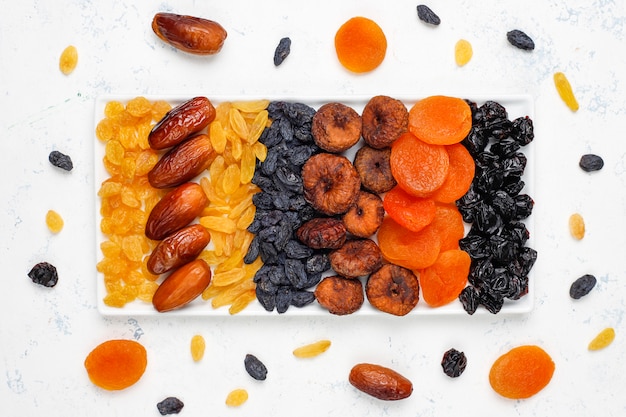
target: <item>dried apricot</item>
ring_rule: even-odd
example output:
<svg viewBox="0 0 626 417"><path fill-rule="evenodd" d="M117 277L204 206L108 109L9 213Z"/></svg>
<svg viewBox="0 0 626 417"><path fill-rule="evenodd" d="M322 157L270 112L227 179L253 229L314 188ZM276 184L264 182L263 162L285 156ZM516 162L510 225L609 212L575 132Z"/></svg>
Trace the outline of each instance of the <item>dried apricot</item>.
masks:
<svg viewBox="0 0 626 417"><path fill-rule="evenodd" d="M139 343L133 340L117 339L112 339L104 342L94 348L88 355L85 360L84 365L91 381L96 385L107 390L121 390L129 387L134 384L141 378L145 371L147 364L147 356L146 349Z"/></svg>
<svg viewBox="0 0 626 417"><path fill-rule="evenodd" d="M459 240L465 236L465 225L462 216L457 207L453 204L437 204L433 221L429 225L428 227L433 229L440 238L441 247L440 250L443 251L459 248Z"/></svg>
<svg viewBox="0 0 626 417"><path fill-rule="evenodd" d="M514 399L523 399L533 396L546 387L552 378L555 368L555 364L549 354L540 347L535 345L522 345L512 349L498 358L493 364L490 370L489 377L489 382L494 391L507 398Z"/></svg>
<svg viewBox="0 0 626 417"><path fill-rule="evenodd" d="M409 111L409 131L426 143L443 145L447 145L460 142L468 135L472 125L472 113L470 107L466 101L460 98L440 95L435 95L424 98L416 102Z"/></svg>
<svg viewBox="0 0 626 417"><path fill-rule="evenodd" d="M427 197L442 185L447 176L449 168L449 156L445 146L426 143L411 133L405 133L392 144L390 160L391 172L400 187L408 193L417 197Z"/></svg>
<svg viewBox="0 0 626 417"><path fill-rule="evenodd" d="M471 260L469 256L466 252L459 249L454 249L441 252L434 264L422 270L419 275L420 284L424 301L432 307L437 307L445 305L456 299L467 284L467 281Z"/></svg>
<svg viewBox="0 0 626 417"><path fill-rule="evenodd" d="M418 232L413 232L403 227L393 220L390 216L386 216L378 232L378 241L379 247L385 259L390 262L412 270L416 270L425 268L431 265L436 261L440 251L441 245L441 240L436 230L428 226Z"/></svg>
<svg viewBox="0 0 626 417"><path fill-rule="evenodd" d="M449 166L448 173L442 185L432 193L431 198L436 201L446 203L452 203L459 199L466 194L474 178L475 170L475 162L472 156L469 152L466 147L460 144L446 145L449 161Z"/></svg>
<svg viewBox="0 0 626 417"><path fill-rule="evenodd" d="M341 26L336 33L335 38L335 48L339 62L347 69L353 72L362 73L371 71L378 67L383 61L385 57L387 48L387 39L381 27L374 21L364 17L358 16L350 19Z"/></svg>
<svg viewBox="0 0 626 417"><path fill-rule="evenodd" d="M401 187L396 186L384 195L383 204L385 210L391 218L404 227L411 231L418 232L432 222L435 216L436 210L436 206L433 199L416 197L407 193Z"/></svg>

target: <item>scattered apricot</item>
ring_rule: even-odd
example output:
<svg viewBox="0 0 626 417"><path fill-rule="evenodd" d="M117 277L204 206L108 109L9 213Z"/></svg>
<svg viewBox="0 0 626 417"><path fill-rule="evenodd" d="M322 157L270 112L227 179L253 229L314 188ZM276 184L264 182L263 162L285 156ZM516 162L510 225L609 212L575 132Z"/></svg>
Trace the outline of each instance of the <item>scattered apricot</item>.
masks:
<svg viewBox="0 0 626 417"><path fill-rule="evenodd" d="M363 73L371 71L378 67L383 61L385 57L387 48L387 39L381 27L374 21L364 17L358 16L350 19L343 24L336 33L335 38L335 45L336 53L340 63L347 69L353 72L359 73Z"/></svg>
<svg viewBox="0 0 626 417"><path fill-rule="evenodd" d="M522 399L530 397L536 394L549 384L555 369L555 365L550 355L537 345L522 345L512 349L498 358L493 364L490 370L489 377L490 384L497 393L507 398L514 399Z"/></svg>
<svg viewBox="0 0 626 417"><path fill-rule="evenodd" d="M84 362L90 380L97 386L107 390L121 390L129 387L136 383L144 374L147 364L147 356L146 349L139 343L133 340L117 339L112 339L104 342L97 346L89 353Z"/></svg>

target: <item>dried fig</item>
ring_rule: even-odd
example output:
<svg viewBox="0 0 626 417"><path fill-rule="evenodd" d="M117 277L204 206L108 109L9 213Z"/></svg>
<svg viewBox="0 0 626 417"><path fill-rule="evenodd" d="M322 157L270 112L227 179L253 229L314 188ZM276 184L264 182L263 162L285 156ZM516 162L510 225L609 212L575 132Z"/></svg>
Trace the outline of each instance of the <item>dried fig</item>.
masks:
<svg viewBox="0 0 626 417"><path fill-rule="evenodd" d="M311 157L304 165L302 169L303 190L305 199L317 210L328 215L344 214L356 200L361 184L358 174L351 162L344 156L327 153L320 153Z"/></svg>
<svg viewBox="0 0 626 417"><path fill-rule="evenodd" d="M409 114L405 105L399 100L386 96L375 96L370 99L364 108L362 115L362 134L365 142L371 147L377 149L388 147L402 134L408 130L408 124Z"/></svg>
<svg viewBox="0 0 626 417"><path fill-rule="evenodd" d="M419 300L419 283L417 278L414 273L410 270L394 264L386 264L369 276L365 289L367 298L371 305L381 311L398 316L404 316L414 309Z"/></svg>
<svg viewBox="0 0 626 417"><path fill-rule="evenodd" d="M340 248L331 252L329 255L331 266L336 273L347 278L356 278L368 275L378 270L383 264L383 257L376 243L370 239L357 239L348 241Z"/></svg>
<svg viewBox="0 0 626 417"><path fill-rule="evenodd" d="M385 213L382 199L376 194L365 191L360 191L355 202L343 216L342 219L348 232L358 237L366 238L375 234L382 223Z"/></svg>
<svg viewBox="0 0 626 417"><path fill-rule="evenodd" d="M357 143L361 136L361 131L362 125L361 118L357 112L349 106L336 102L323 104L313 117L311 130L315 143L321 148L329 152L338 153L345 151Z"/></svg>
<svg viewBox="0 0 626 417"><path fill-rule="evenodd" d="M391 148L375 149L366 145L359 149L356 153L354 161L354 166L359 176L361 182L364 188L378 194L386 193L397 184L392 174L390 164Z"/></svg>
<svg viewBox="0 0 626 417"><path fill-rule="evenodd" d="M316 249L336 249L342 246L346 242L347 233L343 222L334 218L325 218L320 217L309 220L296 230L296 236L302 243L311 248Z"/></svg>
<svg viewBox="0 0 626 417"><path fill-rule="evenodd" d="M327 277L321 280L317 286L314 293L318 303L332 314L339 315L346 315L354 313L360 309L364 301L363 286L360 280L349 279L334 275Z"/></svg>

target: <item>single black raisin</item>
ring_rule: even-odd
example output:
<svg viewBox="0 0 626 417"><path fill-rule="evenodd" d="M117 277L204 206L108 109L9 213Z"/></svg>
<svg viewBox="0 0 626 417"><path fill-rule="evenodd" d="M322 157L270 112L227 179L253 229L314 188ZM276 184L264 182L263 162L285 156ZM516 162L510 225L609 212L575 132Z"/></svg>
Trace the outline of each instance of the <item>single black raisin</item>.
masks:
<svg viewBox="0 0 626 417"><path fill-rule="evenodd" d="M247 372L250 376L256 380L265 380L268 372L266 366L255 356L251 354L246 354L244 361L245 368Z"/></svg>
<svg viewBox="0 0 626 417"><path fill-rule="evenodd" d="M278 45L275 50L274 59L274 65L277 66L281 65L282 63L290 53L291 40L289 37L285 37L280 40Z"/></svg>
<svg viewBox="0 0 626 417"><path fill-rule="evenodd" d="M58 275L57 270L55 266L47 262L42 262L35 265L30 271L28 275L34 283L48 287L53 287L57 284L58 280Z"/></svg>
<svg viewBox="0 0 626 417"><path fill-rule="evenodd" d="M571 298L575 299L579 299L588 294L595 286L597 282L596 277L590 274L585 274L576 280L571 284L569 293Z"/></svg>
<svg viewBox="0 0 626 417"><path fill-rule="evenodd" d="M520 49L525 50L534 50L535 46L534 41L527 34L520 30L515 29L507 32L507 38L510 44Z"/></svg>
<svg viewBox="0 0 626 417"><path fill-rule="evenodd" d="M584 171L588 172L597 171L603 168L604 164L603 160L600 156L593 154L584 154L579 161L579 165Z"/></svg>
<svg viewBox="0 0 626 417"><path fill-rule="evenodd" d="M461 292L459 296L459 299L464 309L468 314L473 315L476 311L478 307L479 303L479 295L477 291L474 287L470 286L466 286Z"/></svg>
<svg viewBox="0 0 626 417"><path fill-rule="evenodd" d="M467 360L465 354L453 348L452 348L444 353L441 364L444 373L448 376L452 378L459 377L463 373L465 369L467 364Z"/></svg>
<svg viewBox="0 0 626 417"><path fill-rule="evenodd" d="M157 404L157 408L160 414L163 415L173 414L177 414L181 411L185 404L179 399L175 397L168 397L163 400Z"/></svg>
<svg viewBox="0 0 626 417"><path fill-rule="evenodd" d="M49 155L49 162L53 165L64 170L69 171L73 170L73 165L71 157L58 151L52 151Z"/></svg>
<svg viewBox="0 0 626 417"><path fill-rule="evenodd" d="M433 12L428 6L421 4L417 6L417 10L418 18L424 22L428 24L435 25L435 26L440 25L441 21L438 15Z"/></svg>

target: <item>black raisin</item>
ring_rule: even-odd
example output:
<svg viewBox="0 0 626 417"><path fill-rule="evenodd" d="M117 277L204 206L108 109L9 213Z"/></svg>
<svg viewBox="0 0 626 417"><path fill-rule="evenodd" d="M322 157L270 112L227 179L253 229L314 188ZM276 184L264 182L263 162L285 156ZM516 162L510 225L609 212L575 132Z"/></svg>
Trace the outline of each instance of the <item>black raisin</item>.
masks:
<svg viewBox="0 0 626 417"><path fill-rule="evenodd" d="M49 162L53 165L64 170L69 171L73 170L73 162L69 156L58 151L52 151L49 155Z"/></svg>
<svg viewBox="0 0 626 417"><path fill-rule="evenodd" d="M444 353L441 364L444 373L448 376L452 378L459 377L463 373L465 369L467 364L467 360L465 354L453 348L452 348Z"/></svg>
<svg viewBox="0 0 626 417"><path fill-rule="evenodd" d="M293 306L300 308L310 304L315 300L315 294L310 291L300 290L293 293L291 302ZM321 278L320 274L320 279L317 280L318 283Z"/></svg>
<svg viewBox="0 0 626 417"><path fill-rule="evenodd" d="M602 169L604 165L604 161L600 156L593 154L584 154L579 161L579 165L584 171L588 172L597 171Z"/></svg>
<svg viewBox="0 0 626 417"><path fill-rule="evenodd" d="M585 274L577 279L571 284L569 293L571 298L575 299L579 299L588 294L595 286L597 282L596 277L590 274Z"/></svg>
<svg viewBox="0 0 626 417"><path fill-rule="evenodd" d="M177 414L181 411L185 404L179 399L175 397L168 397L163 400L157 404L157 408L160 414L163 415L173 414Z"/></svg>
<svg viewBox="0 0 626 417"><path fill-rule="evenodd" d="M276 294L275 303L276 311L280 314L285 313L288 309L291 304L292 300L292 296L293 292L291 288L287 286L284 286L279 288Z"/></svg>
<svg viewBox="0 0 626 417"><path fill-rule="evenodd" d="M511 45L523 50L534 50L535 46L534 42L531 37L527 35L527 34L520 30L515 29L507 32L507 39Z"/></svg>
<svg viewBox="0 0 626 417"><path fill-rule="evenodd" d="M246 354L244 361L244 365L247 372L250 376L256 380L265 380L268 372L266 366L255 356L251 354Z"/></svg>
<svg viewBox="0 0 626 417"><path fill-rule="evenodd" d="M28 275L34 283L48 287L53 287L57 284L58 280L58 275L57 270L55 266L47 262L42 262L35 265L30 271Z"/></svg>
<svg viewBox="0 0 626 417"><path fill-rule="evenodd" d="M275 50L274 57L274 65L277 66L281 65L282 63L290 53L291 39L288 37L283 37L279 42Z"/></svg>
<svg viewBox="0 0 626 417"><path fill-rule="evenodd" d="M478 307L479 303L479 296L477 290L471 286L467 286L460 292L459 299L464 309L468 314L473 315L476 311Z"/></svg>
<svg viewBox="0 0 626 417"><path fill-rule="evenodd" d="M439 16L432 11L428 6L421 4L417 6L417 10L418 18L424 22L433 25L438 26L441 22Z"/></svg>

